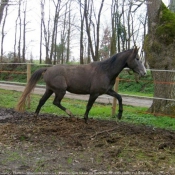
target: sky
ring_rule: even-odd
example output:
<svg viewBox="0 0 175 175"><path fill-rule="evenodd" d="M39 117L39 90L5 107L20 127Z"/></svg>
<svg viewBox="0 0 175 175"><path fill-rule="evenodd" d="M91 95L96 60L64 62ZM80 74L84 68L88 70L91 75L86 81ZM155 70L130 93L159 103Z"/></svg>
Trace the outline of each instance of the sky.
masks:
<svg viewBox="0 0 175 175"><path fill-rule="evenodd" d="M33 55L33 59L39 59L39 55L40 27L40 1L38 0L27 0L27 26L26 43L27 49L26 54L26 58L29 59L31 54ZM8 52L13 51L14 41L14 37L15 21L17 17L17 11L18 5L15 5L15 1L19 1L17 0L13 0L14 4L10 6L9 5L7 21L5 26L5 30L6 34L4 42L4 49L6 55ZM79 38L75 35L73 38L72 42L74 42L74 48L72 48L72 55L75 59L80 56L79 55L79 46L78 42ZM102 17L102 27L105 27L105 24L108 23L108 14L110 14L111 13L107 10L111 10L107 6ZM169 0L163 0L163 1L167 6L169 2ZM44 56L45 50L43 46L43 58ZM107 5L111 6L107 3L110 1L105 1ZM1 31L1 27L0 25L0 29Z"/></svg>

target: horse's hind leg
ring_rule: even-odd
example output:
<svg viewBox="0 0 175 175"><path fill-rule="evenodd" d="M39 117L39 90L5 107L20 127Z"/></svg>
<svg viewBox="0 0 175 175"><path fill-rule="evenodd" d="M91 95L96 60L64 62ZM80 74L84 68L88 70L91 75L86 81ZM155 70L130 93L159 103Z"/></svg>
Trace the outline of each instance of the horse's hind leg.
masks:
<svg viewBox="0 0 175 175"><path fill-rule="evenodd" d="M45 103L49 97L53 94L53 91L49 89L46 89L45 93L44 94L40 100L35 112L35 116L38 116L39 113L41 108Z"/></svg>
<svg viewBox="0 0 175 175"><path fill-rule="evenodd" d="M67 109L63 106L61 105L61 101L63 98L66 92L58 92L60 93L55 93L55 98L53 102L54 106L55 105L67 113L70 117L74 117L74 115Z"/></svg>

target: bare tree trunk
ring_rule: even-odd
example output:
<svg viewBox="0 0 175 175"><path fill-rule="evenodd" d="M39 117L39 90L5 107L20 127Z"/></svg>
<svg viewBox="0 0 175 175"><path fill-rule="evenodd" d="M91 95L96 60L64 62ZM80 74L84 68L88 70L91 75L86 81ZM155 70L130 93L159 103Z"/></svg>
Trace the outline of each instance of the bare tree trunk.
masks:
<svg viewBox="0 0 175 175"><path fill-rule="evenodd" d="M45 51L46 55L45 62L47 64L51 64L51 62L49 58L49 53L50 39L50 20L51 22L50 13L50 9L51 11L50 6L50 0L49 1L49 8L48 6L49 10L49 15L48 13L49 18L47 22L47 27L45 23L44 16L45 15L44 12L45 0L41 2L43 2L43 11L42 15L41 19L42 17L42 22L44 35L45 47Z"/></svg>
<svg viewBox="0 0 175 175"><path fill-rule="evenodd" d="M40 29L40 50L39 59L39 63L42 64L42 39L43 29L42 20L41 18Z"/></svg>
<svg viewBox="0 0 175 175"><path fill-rule="evenodd" d="M57 28L56 26L55 33L56 33L54 41L54 59L53 64L56 65L57 61Z"/></svg>
<svg viewBox="0 0 175 175"><path fill-rule="evenodd" d="M131 0L129 7L128 16L128 20L127 18L128 22L128 27L127 25L128 29L128 44L127 49L130 49L131 45L130 42L131 36L131 32L130 25L131 27L130 23L131 19L130 21L131 15L132 2Z"/></svg>
<svg viewBox="0 0 175 175"><path fill-rule="evenodd" d="M45 33L44 31L45 35L45 43L46 51L45 49L46 53L46 62L45 60L46 64L52 64L50 59L49 58L49 53L50 39L50 28L49 30L50 26L49 28L50 23L50 19L49 17L48 24L48 28L47 29L45 28ZM45 25L43 26L45 27Z"/></svg>
<svg viewBox="0 0 175 175"><path fill-rule="evenodd" d="M173 83L173 82L175 78L175 72L172 72L152 71L152 75L154 80L154 97L160 98L160 99L154 99L152 104L150 108L149 107L149 112L157 114L162 113L162 114L173 115L175 114L175 102L168 100L169 99L173 99L172 100L175 98L175 86ZM161 97L162 98L167 100L161 100Z"/></svg>
<svg viewBox="0 0 175 175"><path fill-rule="evenodd" d="M111 46L111 55L115 54L116 52L120 52L121 50L121 46L123 51L124 49L124 45L126 38L124 30L125 32L125 27L124 25L126 24L122 24L122 16L123 18L123 23L125 23L124 14L124 2L126 1L123 1L123 4L121 12L120 13L119 7L120 1L116 0L114 0L112 1L111 10L112 28Z"/></svg>
<svg viewBox="0 0 175 175"><path fill-rule="evenodd" d="M65 44L65 36L64 31L63 29L61 36L61 63L62 65L65 61L64 58Z"/></svg>
<svg viewBox="0 0 175 175"><path fill-rule="evenodd" d="M56 30L58 22L59 15L60 5L61 1L60 0L56 2L58 3L56 4L55 5L55 14L54 21L54 25L52 33L51 47L50 56L50 62L52 62L53 53L55 45L55 41L54 43L55 39L56 35L57 35Z"/></svg>
<svg viewBox="0 0 175 175"><path fill-rule="evenodd" d="M54 60L53 64L56 65L57 61L57 35L55 36L54 47ZM57 33L57 27L55 32Z"/></svg>
<svg viewBox="0 0 175 175"><path fill-rule="evenodd" d="M5 0L1 0L0 7L0 25L3 17L3 13L5 8L8 4L9 0L7 0L3 1Z"/></svg>
<svg viewBox="0 0 175 175"><path fill-rule="evenodd" d="M84 7L84 12L82 12L82 4L81 0L80 0L79 4L80 12L81 21L80 34L80 64L84 64L84 48L83 44L84 30L84 21L85 9Z"/></svg>
<svg viewBox="0 0 175 175"><path fill-rule="evenodd" d="M49 30L48 32L45 25L45 21L43 19L42 24L43 22L44 32L45 46L46 58L45 59L46 65L47 63L50 64L49 57L49 40L48 42L49 36L48 37L49 33L48 35Z"/></svg>
<svg viewBox="0 0 175 175"><path fill-rule="evenodd" d="M122 9L122 17L123 19L122 23L123 21L122 25L125 26L125 12L124 14L125 10L125 4L124 6L125 0L123 0ZM124 40L124 37L122 40L122 50L126 50L127 46L126 35Z"/></svg>
<svg viewBox="0 0 175 175"><path fill-rule="evenodd" d="M25 62L25 58L26 46L26 24L27 26L26 19L26 15L27 5L27 1L23 2L25 3L24 7L25 5L24 9L23 14L24 12L23 25L23 42L22 55L22 61Z"/></svg>
<svg viewBox="0 0 175 175"><path fill-rule="evenodd" d="M97 39L96 39L95 54L95 60L99 60L99 45L100 39L99 41L100 31L100 24L101 14L104 2L104 0L102 0L98 14L97 26L96 33L97 37L96 35Z"/></svg>
<svg viewBox="0 0 175 175"><path fill-rule="evenodd" d="M63 64L66 60L64 58L65 48L66 34L66 28L67 14L67 5L66 3L66 8L63 21L63 28L61 32L61 64Z"/></svg>
<svg viewBox="0 0 175 175"><path fill-rule="evenodd" d="M148 21L148 33L152 32L153 29L154 31L156 23L158 23L159 18L160 17L156 15L158 15L158 11L160 8L162 2L163 1L159 0L154 1L156 0L152 0L148 2L147 5Z"/></svg>
<svg viewBox="0 0 175 175"><path fill-rule="evenodd" d="M70 41L71 27L71 2L70 0L69 7L68 21L67 39L67 50L66 63L68 63L70 59Z"/></svg>
<svg viewBox="0 0 175 175"><path fill-rule="evenodd" d="M142 21L141 19L140 21L143 26L143 42L145 37L146 37L147 25L147 15L146 13L145 19ZM144 42L142 43L143 45L142 46L141 55L142 59L145 59L141 61L144 61L144 64L146 68L148 63L146 55L144 57L144 53L145 54L143 50L144 44Z"/></svg>
<svg viewBox="0 0 175 175"><path fill-rule="evenodd" d="M19 3L18 12L19 26L19 33L18 46L18 61L21 62L21 36L22 32L21 27L22 27L21 18L21 3Z"/></svg>
<svg viewBox="0 0 175 175"><path fill-rule="evenodd" d="M161 0L150 0L147 6L148 14L148 35L145 37L144 48L149 65L151 69L166 70L164 71L153 71L152 74L154 81L154 97L161 99L153 99L153 103L148 111L154 113L159 113L171 115L175 115L175 101L167 99L175 99L175 87L174 83L175 76L175 72L171 72L170 70L174 70L175 64L175 52L174 48L175 42L175 33L173 34L172 30L174 30L175 18L173 13L165 7ZM166 18L167 16L168 14L168 18Z"/></svg>
<svg viewBox="0 0 175 175"><path fill-rule="evenodd" d="M93 13L94 15L95 13L93 5L94 6L93 0L87 2L87 0L85 0L84 9L85 7L84 13L85 11L84 18L85 16L86 27L86 31L87 35L90 48L91 52L92 58L94 61L98 61L99 59L99 35L100 23L102 8L103 8L104 0L101 1L100 7L98 12L98 16L96 17L95 15L96 22L95 20L95 25L93 22L91 17ZM94 35L95 49L93 47L91 33L90 27L91 28L92 27L94 32L93 35ZM91 6L90 8L90 4L91 2ZM95 29L96 26L96 31Z"/></svg>
<svg viewBox="0 0 175 175"><path fill-rule="evenodd" d="M110 46L111 44L110 55L111 56L116 53L116 48L117 38L116 34L117 36L117 30L116 26L117 28L116 22L117 24L116 19L117 21L116 14L116 5L114 0L112 1L111 10L111 17L112 23L111 21L112 25L112 31L111 42Z"/></svg>
<svg viewBox="0 0 175 175"><path fill-rule="evenodd" d="M2 33L1 44L1 51L0 62L2 62L3 58L3 53L4 55L3 51L4 53L3 49L4 41L5 34L6 35L4 30L5 26L5 24L7 16L8 6L6 6L4 20L3 21L1 33Z"/></svg>
<svg viewBox="0 0 175 175"><path fill-rule="evenodd" d="M43 20L44 14L44 2L45 1L41 0L40 4L41 10L41 14L40 27L40 54L39 59L40 65L42 62L42 46L43 32L43 22L44 18Z"/></svg>
<svg viewBox="0 0 175 175"><path fill-rule="evenodd" d="M87 55L87 63L90 63L91 61L91 59L90 54L91 56L90 46L89 42L88 42Z"/></svg>
<svg viewBox="0 0 175 175"><path fill-rule="evenodd" d="M15 22L15 33L14 46L14 62L15 62L19 61L17 59L16 51L17 37L17 29L18 23L17 25L18 20L18 16Z"/></svg>
<svg viewBox="0 0 175 175"><path fill-rule="evenodd" d="M91 33L89 32L91 32L90 27L91 18L92 14L92 3L90 8L90 2L86 0L85 0L84 9L84 13L86 14L84 14L86 26L86 31L88 39L88 45L90 49L93 60L96 61L94 60L95 56L94 51L92 43Z"/></svg>

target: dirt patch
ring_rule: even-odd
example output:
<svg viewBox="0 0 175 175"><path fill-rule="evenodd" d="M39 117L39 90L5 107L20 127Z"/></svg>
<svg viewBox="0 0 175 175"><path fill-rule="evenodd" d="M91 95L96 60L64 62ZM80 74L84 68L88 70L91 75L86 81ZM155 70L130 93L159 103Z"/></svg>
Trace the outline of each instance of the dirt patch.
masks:
<svg viewBox="0 0 175 175"><path fill-rule="evenodd" d="M143 126L134 125L122 122L118 123L114 121L102 120L96 120L90 119L89 124L85 124L83 119L71 119L67 117L47 114L41 114L39 119L37 119L30 113L18 113L11 109L0 108L0 173L12 172L31 173L38 173L73 174L144 174L167 174L165 173L175 174L175 132Z"/></svg>

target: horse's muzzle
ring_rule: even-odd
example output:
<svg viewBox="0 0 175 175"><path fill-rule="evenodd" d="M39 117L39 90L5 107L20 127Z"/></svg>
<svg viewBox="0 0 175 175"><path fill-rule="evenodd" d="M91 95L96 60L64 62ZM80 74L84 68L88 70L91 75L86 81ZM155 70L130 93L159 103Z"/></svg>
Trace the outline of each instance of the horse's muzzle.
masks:
<svg viewBox="0 0 175 175"><path fill-rule="evenodd" d="M140 72L139 75L141 77L146 76L147 72L143 71L145 72Z"/></svg>

